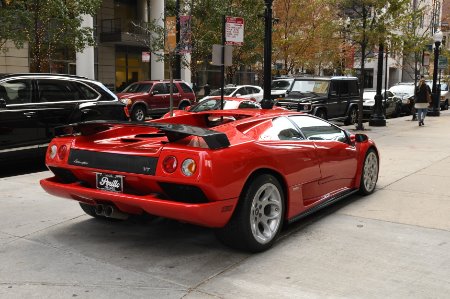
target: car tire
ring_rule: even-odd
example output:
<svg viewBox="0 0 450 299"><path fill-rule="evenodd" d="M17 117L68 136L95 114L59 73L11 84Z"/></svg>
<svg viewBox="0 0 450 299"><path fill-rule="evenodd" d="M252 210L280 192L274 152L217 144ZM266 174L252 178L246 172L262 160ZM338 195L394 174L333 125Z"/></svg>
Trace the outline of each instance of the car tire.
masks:
<svg viewBox="0 0 450 299"><path fill-rule="evenodd" d="M180 104L178 109L181 110L185 110L187 106L188 108L189 104L189 103L185 101L181 103Z"/></svg>
<svg viewBox="0 0 450 299"><path fill-rule="evenodd" d="M377 152L373 149L369 149L366 154L362 168L361 174L361 178L359 192L364 195L368 195L374 192L378 178L379 168L379 162Z"/></svg>
<svg viewBox="0 0 450 299"><path fill-rule="evenodd" d="M344 125L352 125L358 123L358 108L355 106L354 106L350 108L348 115L344 122Z"/></svg>
<svg viewBox="0 0 450 299"><path fill-rule="evenodd" d="M327 114L325 110L326 109L321 108L317 110L314 115L325 120L327 119Z"/></svg>
<svg viewBox="0 0 450 299"><path fill-rule="evenodd" d="M391 115L392 118L395 118L400 116L401 115L401 111L402 109L400 104L399 104L397 105L396 105L395 109Z"/></svg>
<svg viewBox="0 0 450 299"><path fill-rule="evenodd" d="M96 214L95 210L95 206L94 205L90 205L85 203L79 202L79 204L81 208L84 212L90 216L94 217L95 218L104 218L106 217Z"/></svg>
<svg viewBox="0 0 450 299"><path fill-rule="evenodd" d="M134 107L131 113L131 119L134 121L144 121L147 113L145 107L141 105L139 105Z"/></svg>
<svg viewBox="0 0 450 299"><path fill-rule="evenodd" d="M442 110L448 110L449 108L449 104L447 99L442 107Z"/></svg>
<svg viewBox="0 0 450 299"><path fill-rule="evenodd" d="M260 252L266 250L271 247L277 238L283 225L285 207L284 204L284 192L279 182L274 176L267 174L263 174L252 179L246 185L240 197L239 202L229 222L223 228L216 230L216 235L221 242L230 247L253 252Z"/></svg>

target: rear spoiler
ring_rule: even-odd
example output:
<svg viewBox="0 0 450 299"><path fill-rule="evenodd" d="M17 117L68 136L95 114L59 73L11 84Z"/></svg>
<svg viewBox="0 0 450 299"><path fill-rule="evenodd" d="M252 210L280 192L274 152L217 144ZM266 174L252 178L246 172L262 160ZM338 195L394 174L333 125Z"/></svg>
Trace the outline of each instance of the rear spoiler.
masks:
<svg viewBox="0 0 450 299"><path fill-rule="evenodd" d="M82 135L86 136L105 131L115 127L146 127L159 129L161 131L165 134L170 142L174 142L188 136L197 136L203 138L210 149L219 149L228 147L230 144L228 137L224 133L189 125L167 123L149 122L137 122L115 121L85 121L87 122L76 123L58 127L55 128L55 136L59 137L63 136L78 135Z"/></svg>

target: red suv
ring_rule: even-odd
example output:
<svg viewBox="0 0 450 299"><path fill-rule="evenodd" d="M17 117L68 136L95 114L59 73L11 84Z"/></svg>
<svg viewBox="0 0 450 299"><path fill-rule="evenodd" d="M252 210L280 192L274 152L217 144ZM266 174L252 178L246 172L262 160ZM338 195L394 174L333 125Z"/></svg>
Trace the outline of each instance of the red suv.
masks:
<svg viewBox="0 0 450 299"><path fill-rule="evenodd" d="M170 110L170 80L151 80L149 81L140 81L130 85L120 93L117 94L120 100L127 105L132 120L139 121L144 121L146 116L161 116ZM185 82L181 80L173 80L173 107L176 109L183 109L195 103L196 99L195 94L189 85Z"/></svg>

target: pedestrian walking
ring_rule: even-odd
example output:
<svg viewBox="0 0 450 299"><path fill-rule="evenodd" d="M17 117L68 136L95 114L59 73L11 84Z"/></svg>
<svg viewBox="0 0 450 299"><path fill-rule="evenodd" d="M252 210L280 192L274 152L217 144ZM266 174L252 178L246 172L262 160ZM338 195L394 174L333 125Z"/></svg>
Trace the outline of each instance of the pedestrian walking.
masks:
<svg viewBox="0 0 450 299"><path fill-rule="evenodd" d="M422 79L424 78L420 79L419 84L416 91L416 97L415 106L414 106L417 111L417 117L419 125L419 126L423 126L425 117L426 116L429 104L431 101L431 93L429 88L424 79Z"/></svg>

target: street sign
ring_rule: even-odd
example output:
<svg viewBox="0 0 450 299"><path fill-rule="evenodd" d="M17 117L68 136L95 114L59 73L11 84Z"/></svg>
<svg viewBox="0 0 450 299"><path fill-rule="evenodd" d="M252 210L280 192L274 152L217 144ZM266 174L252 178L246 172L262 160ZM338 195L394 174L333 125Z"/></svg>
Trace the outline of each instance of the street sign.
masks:
<svg viewBox="0 0 450 299"><path fill-rule="evenodd" d="M225 44L228 45L232 45L241 46L243 45L244 33L244 19L239 17L226 17L225 22Z"/></svg>
<svg viewBox="0 0 450 299"><path fill-rule="evenodd" d="M443 56L440 56L438 59L438 69L447 69L448 67L448 61L447 57Z"/></svg>
<svg viewBox="0 0 450 299"><path fill-rule="evenodd" d="M212 65L221 66L222 64L222 52L223 46L218 44L214 44L216 45L213 45L212 58ZM225 48L224 65L227 66L231 66L232 64L232 46L226 44Z"/></svg>

